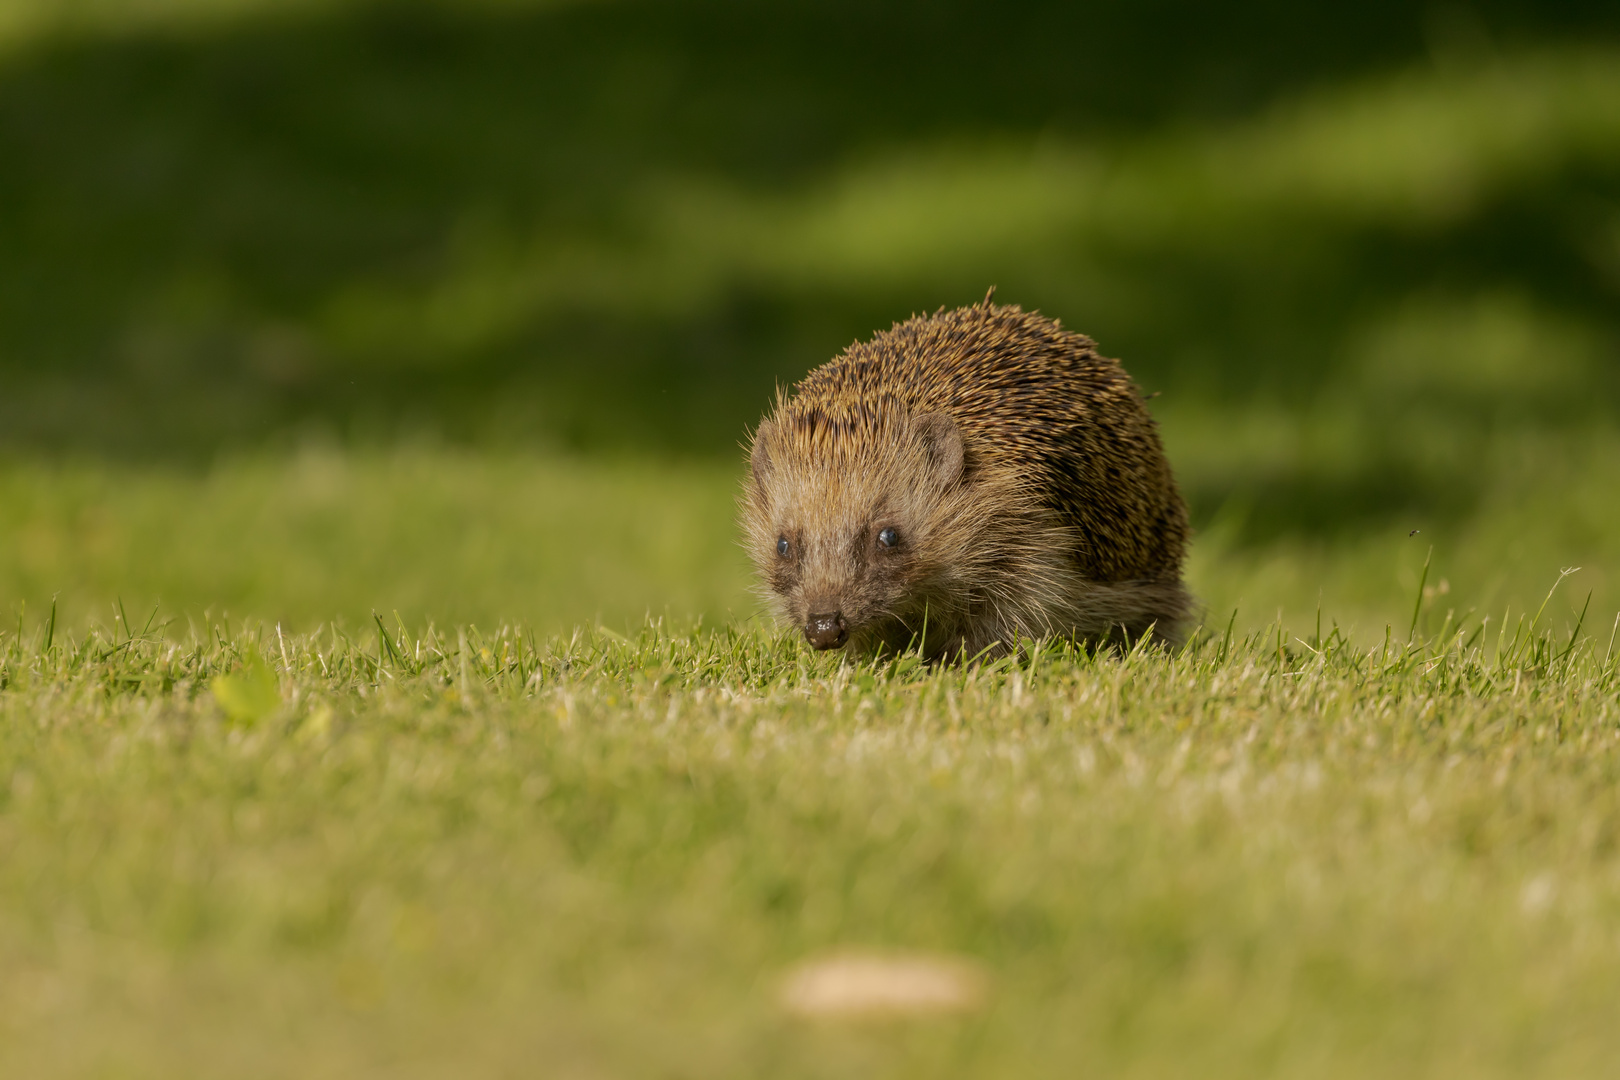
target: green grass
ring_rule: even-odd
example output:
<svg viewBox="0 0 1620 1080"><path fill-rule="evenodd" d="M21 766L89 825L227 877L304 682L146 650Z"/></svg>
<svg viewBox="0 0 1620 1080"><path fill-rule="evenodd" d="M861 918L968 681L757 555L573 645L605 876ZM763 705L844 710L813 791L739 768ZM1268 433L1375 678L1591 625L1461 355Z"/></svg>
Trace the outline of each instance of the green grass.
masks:
<svg viewBox="0 0 1620 1080"><path fill-rule="evenodd" d="M167 620L255 620L292 630L313 628L333 619L352 628L369 625L372 612L444 623L522 621L547 633L601 621L624 630L650 616L745 618L754 608L733 526L736 471L711 465L592 461L522 454L474 455L436 446L356 454L316 445L295 453L227 457L208 469L126 467L90 460L65 464L26 459L0 465L0 603L41 611L56 598L64 623L110 621L117 600L143 618L156 606Z"/></svg>
<svg viewBox="0 0 1620 1080"><path fill-rule="evenodd" d="M1620 305L1620 53L1612 4L1131 5L933 5L641 0L0 0L0 613L0 804L0 1074L31 1076L1601 1075L1612 1071L1620 949L1620 677L1610 618L1620 607ZM910 312L979 299L988 284L1097 338L1148 390L1198 529L1187 572L1209 622L1189 653L1088 656L1054 650L977 671L841 663L768 636L731 523L743 432L784 381ZM791 964L842 946L962 953L989 974L987 1011L954 1021L804 1025L781 1012L774 989Z"/></svg>
<svg viewBox="0 0 1620 1080"><path fill-rule="evenodd" d="M1525 620L1471 622L1365 649L1337 637L1206 634L1187 653L1090 656L1057 649L975 670L845 664L752 631L600 633L548 639L517 629L278 634L274 629L69 633L32 619L0 641L0 1069L28 1076L765 1076L1606 1075L1620 1046L1611 1011L1620 983L1620 673L1607 630L1594 617L1577 639ZM808 1025L782 1014L773 995L780 975L800 958L851 945L945 951L977 959L992 980L986 1011L958 1020Z"/></svg>
<svg viewBox="0 0 1620 1080"><path fill-rule="evenodd" d="M0 0L0 447L204 459L312 427L363 443L429 431L469 445L727 455L774 387L909 313L979 300L988 284L1093 336L1164 400L1228 409L1256 403L1361 416L1393 453L1459 411L1543 429L1614 413L1620 279L1620 51L1613 5L1492 0L1476 18L1390 2L1305 8L1261 0L1215 8L1176 1L1160 10L1028 0L1000 7L993 22L966 0L937 0L923 20L903 6L830 2L446 0Z"/></svg>
<svg viewBox="0 0 1620 1080"><path fill-rule="evenodd" d="M1334 417L1257 409L1235 416L1165 407L1166 439L1203 519L1189 574L1212 619L1190 653L1092 657L1053 651L979 671L843 664L769 635L754 613L731 518L738 466L483 453L424 444L364 452L325 447L222 457L208 468L17 458L0 465L0 600L18 615L0 645L0 1073L36 1076L512 1075L769 1075L1281 1075L1602 1073L1616 1048L1607 1020L1620 958L1620 806L1614 795L1620 680L1612 629L1617 440L1601 425L1505 441L1460 422L1409 448L1418 536L1374 513L1356 529L1311 523L1312 500L1353 495L1335 470L1381 459L1377 429ZM987 1012L950 1021L808 1025L782 1013L774 988L793 963L837 947L906 947L974 957L992 979ZM1281 523L1240 495L1276 484L1297 517ZM1437 504L1459 457L1480 464L1477 487ZM1545 599L1561 565L1583 568Z"/></svg>
<svg viewBox="0 0 1620 1080"><path fill-rule="evenodd" d="M42 613L55 599L64 625L111 625L116 601L141 620L154 609L180 626L251 621L306 632L333 620L351 630L368 627L373 611L412 625L521 622L547 634L600 623L624 632L651 616L721 625L749 620L758 610L733 520L742 453L733 462L596 460L524 452L474 453L432 444L353 452L313 443L302 450L225 456L206 468L20 458L0 461L0 610ZM1581 567L1549 610L1549 620L1566 630L1589 593L1594 610L1620 610L1620 511L1610 493L1620 489L1620 435L1604 425L1505 437L1469 423L1425 426L1421 438L1393 450L1384 443L1382 423L1325 412L1255 408L1228 412L1169 404L1160 408L1169 452L1194 509L1196 532L1187 579L1216 624L1237 610L1240 631L1283 617L1294 633L1310 632L1321 608L1363 643L1381 639L1385 623L1400 622L1430 549L1436 610L1525 611L1563 567Z"/></svg>

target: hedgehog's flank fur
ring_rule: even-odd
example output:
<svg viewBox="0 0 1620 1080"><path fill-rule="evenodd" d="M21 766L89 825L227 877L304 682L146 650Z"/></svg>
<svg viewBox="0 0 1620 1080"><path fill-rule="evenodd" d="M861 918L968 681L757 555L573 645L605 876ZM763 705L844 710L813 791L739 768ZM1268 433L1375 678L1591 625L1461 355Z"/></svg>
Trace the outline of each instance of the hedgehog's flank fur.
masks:
<svg viewBox="0 0 1620 1080"><path fill-rule="evenodd" d="M921 648L929 657L996 655L1020 640L1055 635L1086 641L1152 635L1172 642L1181 640L1194 605L1179 580L1188 522L1151 415L1119 362L1099 355L1091 341L1034 312L993 304L988 296L980 305L908 320L845 351L783 395L755 433L740 511L745 540L768 598L781 616L803 629L813 614L837 613L847 625L851 648ZM896 529L893 548L877 540L884 528Z"/></svg>

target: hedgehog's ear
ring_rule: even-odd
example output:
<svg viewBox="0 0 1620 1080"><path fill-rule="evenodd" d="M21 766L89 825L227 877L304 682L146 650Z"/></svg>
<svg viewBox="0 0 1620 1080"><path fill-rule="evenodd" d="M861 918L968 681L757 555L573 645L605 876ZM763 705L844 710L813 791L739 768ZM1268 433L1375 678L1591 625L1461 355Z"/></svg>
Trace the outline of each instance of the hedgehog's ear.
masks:
<svg viewBox="0 0 1620 1080"><path fill-rule="evenodd" d="M952 486L962 478L965 465L965 449L959 428L949 416L942 412L929 412L912 417L911 426L926 448L935 476L944 487Z"/></svg>
<svg viewBox="0 0 1620 1080"><path fill-rule="evenodd" d="M772 429L770 420L763 420L754 434L750 448L750 466L753 482L757 490L763 491L772 465L766 444L768 435Z"/></svg>

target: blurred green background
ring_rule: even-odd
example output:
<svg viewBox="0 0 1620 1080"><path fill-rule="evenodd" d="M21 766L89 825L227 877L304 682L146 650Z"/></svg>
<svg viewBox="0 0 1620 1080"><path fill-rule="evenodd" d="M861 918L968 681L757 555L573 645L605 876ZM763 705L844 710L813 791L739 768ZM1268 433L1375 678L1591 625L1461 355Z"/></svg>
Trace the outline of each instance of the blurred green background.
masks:
<svg viewBox="0 0 1620 1080"><path fill-rule="evenodd" d="M1554 617L1620 608L1620 5L1609 3L908 3L253 0L0 0L0 602L100 621L155 605L174 617L365 622L373 609L418 621L521 619L546 629L654 615L731 620L755 611L730 516L741 439L779 384L908 314L997 294L1091 334L1150 390L1199 532L1189 576L1217 620L1311 622L1318 607L1369 635L1407 619L1430 544L1433 608L1537 604L1561 567L1580 565Z"/></svg>

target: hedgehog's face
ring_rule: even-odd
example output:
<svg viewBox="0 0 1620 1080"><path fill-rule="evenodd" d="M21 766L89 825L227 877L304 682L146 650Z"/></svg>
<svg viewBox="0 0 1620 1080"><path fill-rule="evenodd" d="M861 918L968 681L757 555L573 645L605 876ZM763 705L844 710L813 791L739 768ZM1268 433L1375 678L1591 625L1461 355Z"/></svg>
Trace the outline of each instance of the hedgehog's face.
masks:
<svg viewBox="0 0 1620 1080"><path fill-rule="evenodd" d="M774 603L815 648L905 646L923 631L932 580L942 562L937 546L941 510L964 481L964 450L957 426L943 414L931 413L908 419L872 418L843 422L817 414L784 417L765 423L755 437L751 458L751 481L744 500L744 521L751 553Z"/></svg>

